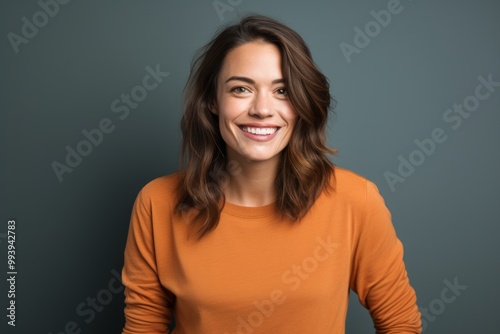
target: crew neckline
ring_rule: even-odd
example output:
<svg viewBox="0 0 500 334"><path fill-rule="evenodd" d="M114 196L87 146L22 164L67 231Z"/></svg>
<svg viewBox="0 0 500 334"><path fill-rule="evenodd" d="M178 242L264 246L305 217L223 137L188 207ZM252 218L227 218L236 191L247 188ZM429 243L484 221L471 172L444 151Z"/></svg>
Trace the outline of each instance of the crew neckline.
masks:
<svg viewBox="0 0 500 334"><path fill-rule="evenodd" d="M227 214L233 216L244 218L252 218L250 219L263 218L273 216L277 214L278 210L276 206L276 201L272 202L272 203L262 206L255 207L243 206L227 202L226 201L222 210L222 213Z"/></svg>

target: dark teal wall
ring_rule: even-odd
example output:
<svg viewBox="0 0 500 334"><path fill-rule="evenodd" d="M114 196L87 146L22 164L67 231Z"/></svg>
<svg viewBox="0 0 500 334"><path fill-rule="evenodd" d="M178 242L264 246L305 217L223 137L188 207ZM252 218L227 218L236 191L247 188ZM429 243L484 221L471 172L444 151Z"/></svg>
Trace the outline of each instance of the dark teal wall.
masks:
<svg viewBox="0 0 500 334"><path fill-rule="evenodd" d="M217 11L213 1L103 1L7 0L0 3L0 30L4 35L0 52L1 74L1 140L0 257L3 277L7 277L7 221L16 220L16 328L7 325L8 289L6 278L0 283L1 333L69 333L81 328L81 333L118 333L123 325L123 296L117 279L123 262L123 252L132 204L139 189L152 178L177 171L180 140L180 98L194 51L207 42L220 25L253 11L278 18L298 31L308 43L319 66L329 78L338 106L329 128L329 143L341 151L334 163L364 175L378 185L392 213L394 225L405 246L407 268L424 314L425 333L496 333L500 331L497 300L500 296L498 255L500 251L499 235L500 105L500 3L496 1L408 0L346 1L222 0L214 2L226 12ZM352 295L347 324L348 333L373 333L370 318Z"/></svg>

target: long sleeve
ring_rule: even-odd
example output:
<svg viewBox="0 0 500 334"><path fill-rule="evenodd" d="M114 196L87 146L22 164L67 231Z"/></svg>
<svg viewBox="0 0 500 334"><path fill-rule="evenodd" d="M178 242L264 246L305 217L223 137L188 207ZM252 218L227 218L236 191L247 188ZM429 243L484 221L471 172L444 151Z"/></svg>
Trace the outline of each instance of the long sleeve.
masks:
<svg viewBox="0 0 500 334"><path fill-rule="evenodd" d="M153 223L151 216L151 206L149 198L144 195L144 188L138 195L134 205L131 217L128 237L124 257L124 266L122 272L122 280L125 287L125 315L126 321L122 334L129 334L144 333L153 334L168 333L168 325L172 319L172 311L174 296L161 285L159 278L154 243Z"/></svg>
<svg viewBox="0 0 500 334"><path fill-rule="evenodd" d="M125 287L126 321L122 334L166 334L175 310L175 333L213 334L262 333L303 333L344 334L350 287L357 293L362 304L369 309L378 333L420 333L421 323L414 290L410 287L403 261L403 250L392 225L390 214L374 184L353 172L335 167L334 191L322 193L304 218L297 224L283 217L274 203L259 207L248 207L225 203L216 229L199 240L190 237L190 225L183 216L175 214L173 206L182 175L178 173L158 178L147 184L139 194L133 207L122 275Z"/></svg>
<svg viewBox="0 0 500 334"><path fill-rule="evenodd" d="M355 228L360 229L354 234L358 237L354 242L354 257L350 282L350 286L358 295L360 303L368 309L373 320L377 333L383 334L394 333L421 333L421 322L414 289L410 285L403 259L403 245L397 237L391 221L391 216L378 190L374 184L367 180L366 203L366 210L363 221Z"/></svg>

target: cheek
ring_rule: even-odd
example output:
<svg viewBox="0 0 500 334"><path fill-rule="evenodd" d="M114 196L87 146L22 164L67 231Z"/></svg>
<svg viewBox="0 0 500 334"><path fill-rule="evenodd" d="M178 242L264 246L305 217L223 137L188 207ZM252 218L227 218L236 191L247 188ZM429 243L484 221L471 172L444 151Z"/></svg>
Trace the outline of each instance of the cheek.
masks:
<svg viewBox="0 0 500 334"><path fill-rule="evenodd" d="M293 127L295 124L298 118L298 116L294 109L290 104L285 110L282 116L286 121L289 125L289 126Z"/></svg>
<svg viewBox="0 0 500 334"><path fill-rule="evenodd" d="M242 100L234 99L223 101L220 105L219 113L219 117L225 120L225 122L230 122L236 119L245 112L246 108L246 102Z"/></svg>
<svg viewBox="0 0 500 334"><path fill-rule="evenodd" d="M234 132L236 131L235 127L234 122L240 113L238 113L238 105L232 102L230 103L224 102L220 104L219 113L219 130L223 138L226 142L234 137Z"/></svg>

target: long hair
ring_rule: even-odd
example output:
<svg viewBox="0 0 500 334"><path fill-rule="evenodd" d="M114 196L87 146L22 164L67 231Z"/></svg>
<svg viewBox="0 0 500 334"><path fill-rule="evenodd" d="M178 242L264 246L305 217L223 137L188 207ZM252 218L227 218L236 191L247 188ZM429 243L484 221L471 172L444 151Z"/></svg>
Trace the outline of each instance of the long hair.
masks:
<svg viewBox="0 0 500 334"><path fill-rule="evenodd" d="M181 166L183 176L178 190L179 195L176 207L177 213L182 214L189 212L191 223L200 238L212 230L217 226L225 200L221 184L227 177L226 145L219 131L218 116L211 112L210 108L216 104L217 79L225 58L229 51L236 47L252 41L262 41L277 46L281 54L282 71L288 96L292 106L297 114L297 119L288 144L281 153L277 176L274 184L277 195L276 205L282 216L297 222L305 215L321 192L330 189L330 178L334 176L333 163L328 160L327 154L335 154L336 150L326 147L325 129L329 111L333 111L334 100L330 95L328 81L315 64L309 49L303 39L294 31L276 20L260 15L246 16L237 24L224 28L206 45L192 63L190 75L184 90L183 116L181 122L182 135Z"/></svg>

